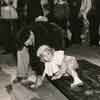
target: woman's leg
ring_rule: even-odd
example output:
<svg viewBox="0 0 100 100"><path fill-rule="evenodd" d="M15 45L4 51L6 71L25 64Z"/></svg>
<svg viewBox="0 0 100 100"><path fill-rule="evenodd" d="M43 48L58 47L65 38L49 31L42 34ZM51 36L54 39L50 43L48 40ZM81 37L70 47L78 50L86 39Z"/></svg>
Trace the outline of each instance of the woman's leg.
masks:
<svg viewBox="0 0 100 100"><path fill-rule="evenodd" d="M28 48L24 47L23 48L22 50L18 50L17 53L17 77L19 77L23 78L27 77L29 70L29 60L30 62L29 55Z"/></svg>

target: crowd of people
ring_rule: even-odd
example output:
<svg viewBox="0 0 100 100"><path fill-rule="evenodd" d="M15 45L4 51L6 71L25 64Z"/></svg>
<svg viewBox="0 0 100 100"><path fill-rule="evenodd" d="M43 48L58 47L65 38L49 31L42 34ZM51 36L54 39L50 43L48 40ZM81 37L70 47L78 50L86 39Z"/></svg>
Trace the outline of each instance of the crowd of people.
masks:
<svg viewBox="0 0 100 100"><path fill-rule="evenodd" d="M53 48L56 50L63 50L68 46L72 45L73 44L77 44L81 45L82 43L82 39L83 39L82 35L87 34L89 35L89 45L92 46L99 46L99 27L100 21L99 16L99 9L100 1L98 0L35 0L37 1L31 0L18 0L17 11L18 11L19 23L19 29L16 35L16 40L15 38L16 43L17 57L17 73L16 78L13 82L21 82L19 81L25 82L31 80L32 81L33 76L28 74L33 71L32 70L36 72L37 73L33 75L37 77L37 76L42 74L44 70L44 66L43 62L46 63L48 62L44 59L45 61L39 59L36 54L38 49L41 45L47 45L48 49ZM78 76L76 71L75 71L78 67L78 65L76 59L72 59L75 57L68 57L65 55L67 57L64 57L61 63L65 65L66 67L66 65L70 66L66 68L62 65L56 64L54 65L56 72L52 73L56 75L55 79L61 78L63 76L67 74L72 76L74 80L74 82L70 85L82 85L83 83ZM39 83L37 80L35 83L36 84L37 81L38 86L42 84L42 78L41 76ZM63 70L61 74L61 71L58 71L58 70L60 66ZM72 63L66 62L70 60L67 58L71 58L71 62ZM69 39L69 30L71 35L71 39ZM49 55L49 52L47 58L52 55L53 57L54 55L53 54ZM44 57L41 55L39 55L39 57ZM75 66L73 68L72 64L73 65ZM33 86L31 87L34 87L34 83ZM84 31L87 30L89 31ZM49 62L51 64L50 61Z"/></svg>
<svg viewBox="0 0 100 100"><path fill-rule="evenodd" d="M49 17L49 18L54 19L52 20L66 30L69 28L72 34L71 43L72 44L81 44L82 42L82 37L81 37L86 31L87 29L87 27L89 32L87 33L89 37L89 45L92 46L99 46L99 16L100 16L99 12L99 8L100 2L97 0L55 0L54 5L52 4L50 5L53 5L53 10L54 8L53 12L52 10L50 11L53 18ZM49 14L46 16L50 16ZM42 0L45 1L47 0ZM48 1L49 3L49 0Z"/></svg>

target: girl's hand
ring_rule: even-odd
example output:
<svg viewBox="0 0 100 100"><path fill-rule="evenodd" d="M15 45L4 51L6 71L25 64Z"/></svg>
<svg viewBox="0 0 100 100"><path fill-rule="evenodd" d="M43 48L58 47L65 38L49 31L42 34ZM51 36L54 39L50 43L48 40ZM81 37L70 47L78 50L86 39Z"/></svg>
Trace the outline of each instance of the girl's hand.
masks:
<svg viewBox="0 0 100 100"><path fill-rule="evenodd" d="M51 81L52 80L60 79L63 75L64 74L60 71L59 71L52 77Z"/></svg>

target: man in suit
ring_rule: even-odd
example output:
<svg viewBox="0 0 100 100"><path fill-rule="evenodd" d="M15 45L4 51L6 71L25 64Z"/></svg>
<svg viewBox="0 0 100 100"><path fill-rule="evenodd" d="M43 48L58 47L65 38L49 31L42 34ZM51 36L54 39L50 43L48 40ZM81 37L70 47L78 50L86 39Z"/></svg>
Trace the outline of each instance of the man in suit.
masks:
<svg viewBox="0 0 100 100"><path fill-rule="evenodd" d="M100 0L90 0L92 1L92 5L91 9L88 14L88 17L90 25L89 27L90 33L90 46L99 46L99 32L100 18L100 11L99 13L100 9Z"/></svg>
<svg viewBox="0 0 100 100"><path fill-rule="evenodd" d="M81 37L80 39L81 31L81 23L80 25L81 21L80 18L78 16L81 4L81 0L68 0L70 9L70 19L69 17L70 23L70 27L72 34L72 44L81 44Z"/></svg>

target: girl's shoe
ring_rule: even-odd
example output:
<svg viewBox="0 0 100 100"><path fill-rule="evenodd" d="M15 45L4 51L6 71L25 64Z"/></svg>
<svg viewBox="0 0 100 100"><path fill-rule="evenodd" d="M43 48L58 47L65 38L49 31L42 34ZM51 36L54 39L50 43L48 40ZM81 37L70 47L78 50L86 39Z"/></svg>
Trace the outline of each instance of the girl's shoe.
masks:
<svg viewBox="0 0 100 100"><path fill-rule="evenodd" d="M81 80L77 82L73 82L71 85L71 88L74 88L78 86L82 86L83 84L83 82Z"/></svg>

